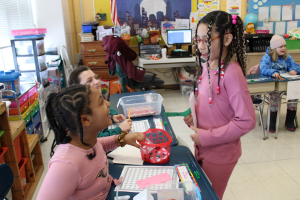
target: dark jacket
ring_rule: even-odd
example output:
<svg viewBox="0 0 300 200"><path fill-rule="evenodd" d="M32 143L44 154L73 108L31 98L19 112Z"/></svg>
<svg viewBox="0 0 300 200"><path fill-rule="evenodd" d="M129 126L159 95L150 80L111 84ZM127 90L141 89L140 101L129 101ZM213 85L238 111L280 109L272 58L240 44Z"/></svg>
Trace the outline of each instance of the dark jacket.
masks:
<svg viewBox="0 0 300 200"><path fill-rule="evenodd" d="M134 65L132 62L137 56L137 54L130 48L127 45L121 38L113 35L109 35L111 36L104 36L102 46L104 47L104 51L106 51L107 56L105 62L108 66L109 71L110 70L116 70L116 62L118 63L123 71L128 77L130 79L134 79L134 80L142 82L145 72L145 70L138 70Z"/></svg>

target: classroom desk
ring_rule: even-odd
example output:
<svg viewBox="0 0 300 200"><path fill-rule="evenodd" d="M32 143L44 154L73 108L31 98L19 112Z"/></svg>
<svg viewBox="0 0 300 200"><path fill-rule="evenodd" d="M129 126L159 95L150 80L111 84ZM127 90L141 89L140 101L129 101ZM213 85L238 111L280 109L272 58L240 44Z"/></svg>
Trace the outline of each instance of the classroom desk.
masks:
<svg viewBox="0 0 300 200"><path fill-rule="evenodd" d="M132 118L132 121L136 121L145 120L147 119L151 129L155 128L154 121L153 123L153 118L161 118L163 122L167 121L167 126L165 127L166 131L170 134L173 140L171 144L171 146L177 146L178 144L177 138L173 130L169 120L168 118L164 116L165 109L164 108L162 104L162 108L161 113L162 114L158 115L144 117ZM122 106L120 104L118 108L117 106L118 102L121 97L135 95L139 95L147 93L158 93L155 91L144 91L140 92L128 93L115 94L111 95L110 98L110 103L111 103L110 107L114 108L118 113L123 114L124 114Z"/></svg>
<svg viewBox="0 0 300 200"><path fill-rule="evenodd" d="M201 190L201 195L203 200L216 200L220 199L218 197L211 186L206 176L199 165L198 164L195 158L191 152L187 147L183 146L174 146L172 147L171 148L171 152L169 162L168 162L164 164L159 164L159 166L175 166L173 165L184 163L188 164L192 172L194 173L194 171L198 171L200 175L200 178L195 178ZM119 179L124 166L125 165L119 164L113 164L112 160L108 159L109 161L109 170L110 176L111 174L113 178ZM112 186L107 197L107 199L113 200L116 195L116 193L114 190L116 186L113 183ZM131 199L138 193L120 192L119 192L118 196L130 195ZM144 162L143 166L144 165L147 165L152 166L155 164Z"/></svg>
<svg viewBox="0 0 300 200"><path fill-rule="evenodd" d="M139 57L139 66L145 68L145 69L162 68L170 68L188 66L196 66L196 59L193 55L193 57L171 58L162 59L156 60L147 60Z"/></svg>

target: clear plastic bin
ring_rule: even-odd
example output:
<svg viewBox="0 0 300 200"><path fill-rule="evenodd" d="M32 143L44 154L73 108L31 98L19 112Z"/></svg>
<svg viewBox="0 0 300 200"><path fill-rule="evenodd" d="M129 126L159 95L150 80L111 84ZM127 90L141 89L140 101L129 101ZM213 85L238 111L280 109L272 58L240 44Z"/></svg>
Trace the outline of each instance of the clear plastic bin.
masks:
<svg viewBox="0 0 300 200"><path fill-rule="evenodd" d="M39 72L40 73L41 83L41 84L46 85L49 83L48 71L47 70L43 70L45 71Z"/></svg>
<svg viewBox="0 0 300 200"><path fill-rule="evenodd" d="M19 65L19 70L23 71L28 70L36 70L34 57L17 57L18 67ZM43 71L43 70L47 69L46 63L45 60L45 55L41 56L38 56L39 70L39 71Z"/></svg>
<svg viewBox="0 0 300 200"><path fill-rule="evenodd" d="M33 55L33 48L32 41L28 41L29 40L25 41L15 41L16 54L19 55ZM45 54L44 41L45 40L36 40L36 47L38 55L42 55Z"/></svg>
<svg viewBox="0 0 300 200"><path fill-rule="evenodd" d="M194 87L192 83L192 85L190 84L181 82L180 85L180 90L182 95L188 95L192 92L194 91Z"/></svg>
<svg viewBox="0 0 300 200"><path fill-rule="evenodd" d="M154 200L167 200L171 199L182 200L202 200L202 197L199 189L194 183L190 182L172 182L174 183L169 183L155 184L151 185L146 188L150 193L153 196ZM117 192L117 196L119 196L118 193L118 189ZM117 197L114 199L118 199Z"/></svg>
<svg viewBox="0 0 300 200"><path fill-rule="evenodd" d="M130 108L131 108L131 113L130 118L146 116L155 115L159 115L161 112L162 103L163 99L161 95L156 93L146 93L148 94L127 96L120 98L118 105L117 105L118 107L120 102L123 108L123 112L126 117L128 117Z"/></svg>

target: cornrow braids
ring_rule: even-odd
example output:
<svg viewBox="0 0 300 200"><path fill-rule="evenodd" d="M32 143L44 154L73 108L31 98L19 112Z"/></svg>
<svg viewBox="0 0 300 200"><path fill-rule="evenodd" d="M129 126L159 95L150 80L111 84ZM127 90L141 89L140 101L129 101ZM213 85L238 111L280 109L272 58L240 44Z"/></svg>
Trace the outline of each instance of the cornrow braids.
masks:
<svg viewBox="0 0 300 200"><path fill-rule="evenodd" d="M210 64L209 60L210 58L211 42L211 36L212 26L212 22L208 23L208 30L207 34L208 44L207 46L208 50L207 64L208 82L209 80L209 105L211 105L212 99L211 92L210 77Z"/></svg>
<svg viewBox="0 0 300 200"><path fill-rule="evenodd" d="M80 85L74 85L64 89L58 93L53 93L49 95L46 107L46 111L47 117L49 121L50 127L54 132L55 138L52 144L50 156L54 155L54 149L57 144L65 144L71 142L71 137L67 135L68 131L72 134L78 133L79 131L80 136L80 140L83 145L89 145L83 142L83 129L81 121L81 114L87 114L91 115L93 113L89 107L89 102L90 86ZM89 160L94 156L88 155ZM74 126L75 123L78 126Z"/></svg>
<svg viewBox="0 0 300 200"><path fill-rule="evenodd" d="M223 61L223 67L225 71L235 54L243 72L244 76L246 76L246 57L245 59L246 51L246 47L245 42L243 22L238 15L236 19L236 24L232 24L232 15L229 14L223 11L214 11L209 13L204 17L197 23L196 33L195 37L197 37L197 32L199 25L203 23L208 25L208 31L207 35L208 43L207 67L209 83L210 88L210 79L209 68L210 62L209 62L211 46L211 35L212 27L214 27L215 31L219 33L220 37L220 55L218 61L218 88L220 84L220 73L222 62L222 58L224 38L225 34L229 32L233 35L233 41L229 44L228 49L228 53ZM203 69L200 62L200 64L197 68L197 76L202 73ZM199 52L198 56L199 62L201 61L200 57L201 55ZM198 45L197 48L198 50ZM211 94L210 97L211 99Z"/></svg>

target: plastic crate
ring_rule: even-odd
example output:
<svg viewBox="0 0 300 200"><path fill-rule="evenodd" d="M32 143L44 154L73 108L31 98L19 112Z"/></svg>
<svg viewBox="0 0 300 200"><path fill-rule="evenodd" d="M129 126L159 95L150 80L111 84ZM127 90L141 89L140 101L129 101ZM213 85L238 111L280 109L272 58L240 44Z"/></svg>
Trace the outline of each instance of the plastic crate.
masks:
<svg viewBox="0 0 300 200"><path fill-rule="evenodd" d="M31 29L24 29L16 30L12 30L11 33L13 36L17 36L32 35L38 35L47 33L47 29L45 28L35 28Z"/></svg>
<svg viewBox="0 0 300 200"><path fill-rule="evenodd" d="M86 26L82 25L82 33L92 33L92 26L88 25Z"/></svg>
<svg viewBox="0 0 300 200"><path fill-rule="evenodd" d="M20 105L20 112L22 113L19 113L18 108L9 108L9 115L18 115L24 113L24 111L28 108L29 104L29 103L28 99L21 107Z"/></svg>
<svg viewBox="0 0 300 200"><path fill-rule="evenodd" d="M156 93L146 93L148 94L137 95L127 96L120 98L119 103L122 105L124 114L127 118L129 115L129 111L131 108L131 115L130 115L132 118L137 117L148 116L155 115L159 115L161 112L162 103L163 99L161 95Z"/></svg>
<svg viewBox="0 0 300 200"><path fill-rule="evenodd" d="M19 106L21 106L28 100L28 96L26 92L25 94L20 97L18 101L19 102ZM17 102L15 101L11 101L11 106L10 104L9 108L17 108Z"/></svg>
<svg viewBox="0 0 300 200"><path fill-rule="evenodd" d="M4 83L6 91L7 90L13 90L18 96L20 93L20 81L19 77L21 76L21 73L17 72L14 71L16 70L13 70L5 72L1 71L0 72L0 82L3 83ZM15 98L16 96L14 93L10 92L2 92L3 99L4 98Z"/></svg>
<svg viewBox="0 0 300 200"><path fill-rule="evenodd" d="M192 83L191 85L188 81L188 83L181 82L180 85L180 90L182 95L188 95L192 92L194 91L194 87Z"/></svg>
<svg viewBox="0 0 300 200"><path fill-rule="evenodd" d="M21 181L23 189L24 191L25 189L27 184L26 177L26 172L25 167L27 160L27 158L22 158L18 164L19 165L19 169L20 173Z"/></svg>
<svg viewBox="0 0 300 200"><path fill-rule="evenodd" d="M37 92L30 98L29 102L30 100L30 105L32 105L37 99L38 101L38 92Z"/></svg>

